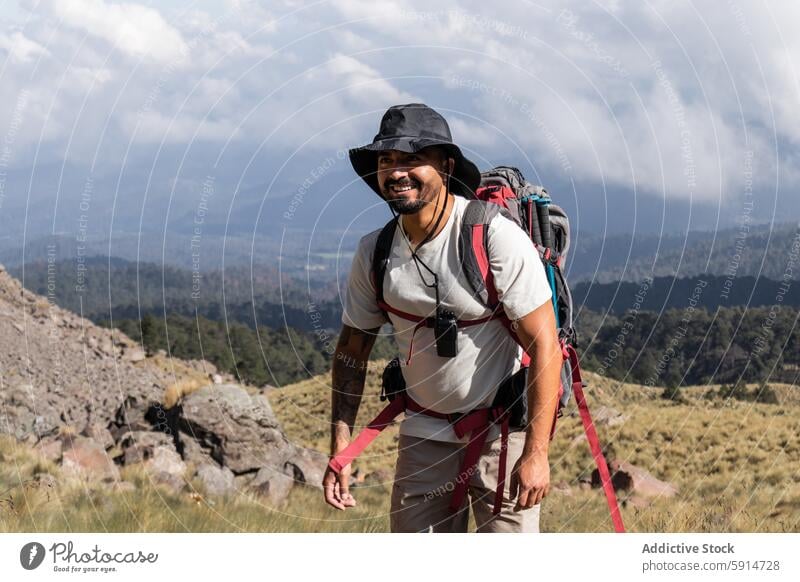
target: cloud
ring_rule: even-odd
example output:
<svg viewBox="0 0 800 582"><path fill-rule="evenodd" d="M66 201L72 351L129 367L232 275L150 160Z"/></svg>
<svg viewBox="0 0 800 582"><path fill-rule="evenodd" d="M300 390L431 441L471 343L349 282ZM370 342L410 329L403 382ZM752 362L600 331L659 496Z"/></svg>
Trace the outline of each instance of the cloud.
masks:
<svg viewBox="0 0 800 582"><path fill-rule="evenodd" d="M95 164L99 171L118 172L121 158L147 166L161 142L196 155L196 167L205 168L222 160L217 170L249 183L266 183L265 173L292 157L292 163L314 167L333 151L370 140L382 113L391 104L423 100L445 112L456 138L480 165L509 162L529 167L548 181L576 181L661 196L729 206L743 196L743 163L751 153L760 191L775 196L798 187L800 157L795 154L800 138L800 40L791 28L800 18L800 4L726 2L721 5L625 0L590 3L572 0L506 4L501 12L478 0L443 2L367 0L316 3L232 1L204 13L194 2L169 12L159 4L89 0L49 0L33 5L27 23L13 23L0 30L0 58L5 57L0 98L13 106L0 110L0 131L17 123L12 165L30 164L36 150L38 162ZM24 90L26 106L16 123L13 105ZM173 159L160 154L159 163L178 166L185 151Z"/></svg>
<svg viewBox="0 0 800 582"><path fill-rule="evenodd" d="M48 51L41 45L29 39L21 31L15 31L8 34L4 34L0 33L0 50L6 51L12 60L18 63L26 64L32 61L33 58L48 54Z"/></svg>
<svg viewBox="0 0 800 582"><path fill-rule="evenodd" d="M352 98L362 101L372 102L395 103L405 100L413 100L413 96L404 93L396 88L377 70L352 57L337 53L326 69L332 74L346 87Z"/></svg>
<svg viewBox="0 0 800 582"><path fill-rule="evenodd" d="M178 59L187 51L187 47L179 31L169 24L165 20L157 10L140 4L129 3L113 4L97 0L51 0L42 4L66 25L82 30L89 34L102 39L112 44L124 53L134 57L146 57L161 62Z"/></svg>

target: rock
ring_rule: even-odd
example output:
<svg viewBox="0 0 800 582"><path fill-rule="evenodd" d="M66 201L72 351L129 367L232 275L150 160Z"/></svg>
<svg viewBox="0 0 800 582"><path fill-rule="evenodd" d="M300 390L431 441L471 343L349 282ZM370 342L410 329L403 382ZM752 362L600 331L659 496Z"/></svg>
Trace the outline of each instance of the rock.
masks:
<svg viewBox="0 0 800 582"><path fill-rule="evenodd" d="M384 468L380 468L367 474L364 479L364 483L368 485L381 485L392 484L394 479L394 474L390 469Z"/></svg>
<svg viewBox="0 0 800 582"><path fill-rule="evenodd" d="M146 418L149 411L153 405L158 404L158 399L145 399L129 393L117 410L115 417L115 424L130 431L148 431L152 428L152 424Z"/></svg>
<svg viewBox="0 0 800 582"><path fill-rule="evenodd" d="M625 491L642 498L666 497L672 497L677 494L677 489L674 485L658 479L645 470L637 467L625 461L615 460L608 464L613 486L616 491ZM601 487L599 472L596 468L592 474L592 487Z"/></svg>
<svg viewBox="0 0 800 582"><path fill-rule="evenodd" d="M129 466L140 463L147 474L154 483L165 485L176 492L183 489L185 485L185 474L187 467L175 448L173 439L169 434L152 431L130 431L121 437L119 444L122 451L122 461L124 465Z"/></svg>
<svg viewBox="0 0 800 582"><path fill-rule="evenodd" d="M150 475L154 482L167 486L175 491L179 491L183 489L186 483L184 477L187 467L172 445L168 447L164 446L158 446L153 449L151 458L144 463L145 470Z"/></svg>
<svg viewBox="0 0 800 582"><path fill-rule="evenodd" d="M284 472L292 477L296 481L322 490L322 480L329 460L328 456L316 450L295 446L295 451L292 457L288 459L284 465Z"/></svg>
<svg viewBox="0 0 800 582"><path fill-rule="evenodd" d="M226 467L222 467L212 464L203 464L198 469L195 476L201 481L206 493L210 495L223 496L229 495L235 491L234 473Z"/></svg>
<svg viewBox="0 0 800 582"><path fill-rule="evenodd" d="M215 462L211 455L211 451L205 448L193 438L183 435L177 446L178 451L185 462L194 464L198 466L205 463L213 463Z"/></svg>
<svg viewBox="0 0 800 582"><path fill-rule="evenodd" d="M600 406L592 411L592 417L595 425L605 425L610 427L622 425L628 418L628 416L621 413L613 408L605 406Z"/></svg>
<svg viewBox="0 0 800 582"><path fill-rule="evenodd" d="M4 388L2 413L3 417L0 423L0 432L6 432L21 441L32 438L36 441L46 435L55 433L60 425L64 424L61 420L58 408L50 403L54 398L41 386L30 384L7 384ZM64 415L68 416L68 410L64 410Z"/></svg>
<svg viewBox="0 0 800 582"><path fill-rule="evenodd" d="M61 461L63 449L63 443L59 438L53 437L45 437L38 442L35 446L36 452L44 459L51 462L58 463Z"/></svg>
<svg viewBox="0 0 800 582"><path fill-rule="evenodd" d="M208 452L214 460L238 474L256 470L266 466L282 469L284 465L295 453L295 447L291 445L283 434L267 400L261 395L250 395L241 386L230 384L204 386L183 398L178 421L182 441L192 437Z"/></svg>
<svg viewBox="0 0 800 582"><path fill-rule="evenodd" d="M254 478L250 483L248 487L250 490L265 498L273 505L277 505L284 501L288 496L295 482L294 478L273 468L266 467L259 470Z"/></svg>
<svg viewBox="0 0 800 582"><path fill-rule="evenodd" d="M69 476L115 481L119 480L119 472L103 446L95 441L85 437L70 437L65 439L62 460L62 471Z"/></svg>
<svg viewBox="0 0 800 582"><path fill-rule="evenodd" d="M156 448L165 448L172 449L177 456L172 437L165 433L150 431L130 431L121 438L120 445L124 453L123 464L128 465L147 461L153 458Z"/></svg>
<svg viewBox="0 0 800 582"><path fill-rule="evenodd" d="M213 374L211 377L213 385L214 384L215 384L219 385L223 383L222 375L218 374Z"/></svg>
<svg viewBox="0 0 800 582"><path fill-rule="evenodd" d="M103 445L106 450L114 446L115 442L111 433L106 427L99 423L95 422L90 424L84 429L83 434L88 437Z"/></svg>
<svg viewBox="0 0 800 582"><path fill-rule="evenodd" d="M126 347L122 354L122 358L129 362L134 363L142 361L146 359L146 354L144 350L137 346L133 347Z"/></svg>

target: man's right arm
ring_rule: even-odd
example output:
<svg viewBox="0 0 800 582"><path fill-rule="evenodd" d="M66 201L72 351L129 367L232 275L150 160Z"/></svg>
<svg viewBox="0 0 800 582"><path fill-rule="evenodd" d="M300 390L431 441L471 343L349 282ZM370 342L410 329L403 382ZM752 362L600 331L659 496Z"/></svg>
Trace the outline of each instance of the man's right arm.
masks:
<svg viewBox="0 0 800 582"><path fill-rule="evenodd" d="M364 387L369 356L380 327L363 330L344 324L340 334L335 353L332 369L332 412L331 435L331 456L335 456L350 443ZM326 503L338 509L343 510L356 504L355 500L349 492L349 480L351 468L349 464L337 473L327 466L323 480L323 487Z"/></svg>
<svg viewBox="0 0 800 582"><path fill-rule="evenodd" d="M335 455L347 446L351 439L364 387L369 356L380 328L363 330L343 325L336 348L332 369L332 415L331 456Z"/></svg>

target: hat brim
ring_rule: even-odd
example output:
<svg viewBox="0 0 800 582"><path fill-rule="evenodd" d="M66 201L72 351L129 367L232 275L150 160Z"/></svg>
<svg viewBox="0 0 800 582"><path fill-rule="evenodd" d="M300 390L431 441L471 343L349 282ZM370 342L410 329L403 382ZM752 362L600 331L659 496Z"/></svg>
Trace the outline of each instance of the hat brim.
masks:
<svg viewBox="0 0 800 582"><path fill-rule="evenodd" d="M480 183L481 176L477 166L465 157L458 146L452 143L429 138L409 137L395 137L377 141L367 145L349 150L349 158L355 171L379 196L383 197L378 186L377 175L377 153L384 150L396 150L408 153L415 153L426 147L439 146L446 148L455 161L455 165L450 181L450 191L469 199L476 199L475 192Z"/></svg>

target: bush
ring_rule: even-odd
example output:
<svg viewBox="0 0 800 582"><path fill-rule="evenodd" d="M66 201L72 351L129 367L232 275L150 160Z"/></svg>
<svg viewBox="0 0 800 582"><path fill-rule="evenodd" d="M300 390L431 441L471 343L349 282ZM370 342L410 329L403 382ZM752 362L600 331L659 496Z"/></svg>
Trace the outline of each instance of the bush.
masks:
<svg viewBox="0 0 800 582"><path fill-rule="evenodd" d="M674 384L664 388L661 394L661 399L669 400L675 403L682 404L687 402L681 390L679 385Z"/></svg>
<svg viewBox="0 0 800 582"><path fill-rule="evenodd" d="M757 402L767 404L780 404L780 400L775 390L769 384L763 383L754 393L754 401Z"/></svg>

